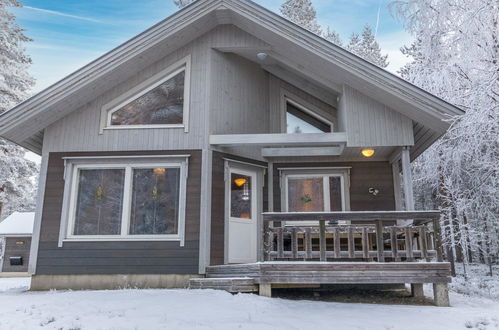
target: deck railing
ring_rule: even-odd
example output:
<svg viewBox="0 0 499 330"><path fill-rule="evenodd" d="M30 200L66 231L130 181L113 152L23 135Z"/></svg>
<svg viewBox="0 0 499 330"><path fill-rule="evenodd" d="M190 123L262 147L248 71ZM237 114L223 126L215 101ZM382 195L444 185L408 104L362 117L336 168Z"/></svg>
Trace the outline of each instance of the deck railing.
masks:
<svg viewBox="0 0 499 330"><path fill-rule="evenodd" d="M304 213L282 212L263 213L263 237L262 241L263 257L265 261L278 260L315 260L326 261L330 260L373 261L383 262L390 261L405 261L410 262L418 260L432 260L443 261L441 246L439 219L441 213L437 211L350 211L346 212L322 212ZM397 225L397 220L404 220L410 224ZM312 220L317 224L309 224Z"/></svg>

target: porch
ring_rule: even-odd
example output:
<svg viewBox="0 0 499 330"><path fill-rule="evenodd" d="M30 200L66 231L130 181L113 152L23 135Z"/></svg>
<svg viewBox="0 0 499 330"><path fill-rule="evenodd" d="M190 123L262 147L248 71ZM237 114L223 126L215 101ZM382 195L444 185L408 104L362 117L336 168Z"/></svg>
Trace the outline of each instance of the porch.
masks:
<svg viewBox="0 0 499 330"><path fill-rule="evenodd" d="M410 284L414 296L423 296L423 283L433 283L434 298L436 306L449 306L447 283L451 281L449 264L443 261L441 249L439 219L439 212L435 211L351 211L349 212L273 212L263 213L263 222L262 237L260 245L262 260L256 263L217 265L206 267L206 279L191 279L191 288L203 288L222 289L231 292L251 292L258 291L260 295L271 296L272 287L290 287L317 286L330 284Z"/></svg>

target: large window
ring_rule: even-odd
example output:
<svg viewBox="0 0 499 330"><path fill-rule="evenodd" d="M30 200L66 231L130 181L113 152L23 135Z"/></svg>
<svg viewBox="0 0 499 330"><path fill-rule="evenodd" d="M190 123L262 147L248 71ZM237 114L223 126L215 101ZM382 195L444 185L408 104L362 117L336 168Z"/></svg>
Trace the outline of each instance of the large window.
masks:
<svg viewBox="0 0 499 330"><path fill-rule="evenodd" d="M286 119L287 133L293 134L300 133L330 133L332 130L331 123L314 114L310 111L296 103L290 100L286 100Z"/></svg>
<svg viewBox="0 0 499 330"><path fill-rule="evenodd" d="M183 240L183 231L185 212L185 199L187 159L158 160L150 159L123 159L121 163L112 158L105 158L92 160L70 159L66 169L71 171L71 182L65 182L70 194L64 198L68 200L66 239L84 240L103 239L164 239Z"/></svg>
<svg viewBox="0 0 499 330"><path fill-rule="evenodd" d="M103 107L104 114L106 119L104 129L150 128L176 128L183 127L187 130L187 126L189 102L190 59L186 58L161 72L119 97Z"/></svg>

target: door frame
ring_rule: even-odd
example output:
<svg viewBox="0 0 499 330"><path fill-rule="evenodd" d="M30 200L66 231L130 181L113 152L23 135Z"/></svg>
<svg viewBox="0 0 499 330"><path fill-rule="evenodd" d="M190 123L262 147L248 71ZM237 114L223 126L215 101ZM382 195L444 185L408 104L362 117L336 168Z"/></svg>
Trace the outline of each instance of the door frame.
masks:
<svg viewBox="0 0 499 330"><path fill-rule="evenodd" d="M263 222L263 190L265 183L264 177L265 175L266 167L259 165L233 160L225 159L224 162L224 187L225 191L224 198L225 209L224 214L224 264L228 264L229 242L229 230L230 208L230 184L231 180L230 173L240 171L241 174L250 173L255 174L255 192L256 214L255 212L256 220L256 257L257 261L262 260L263 252L260 248L262 236L263 225L262 220Z"/></svg>

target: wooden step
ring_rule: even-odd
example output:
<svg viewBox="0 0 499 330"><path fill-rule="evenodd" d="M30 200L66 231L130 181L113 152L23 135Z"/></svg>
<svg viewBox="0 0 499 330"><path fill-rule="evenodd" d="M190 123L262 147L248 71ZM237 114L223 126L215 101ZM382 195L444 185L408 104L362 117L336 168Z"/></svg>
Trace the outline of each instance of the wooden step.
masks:
<svg viewBox="0 0 499 330"><path fill-rule="evenodd" d="M246 278L240 277L242 278L196 278L190 280L190 289L207 289L222 290L227 291L232 293L247 292L254 292L258 289L254 282L253 278Z"/></svg>

